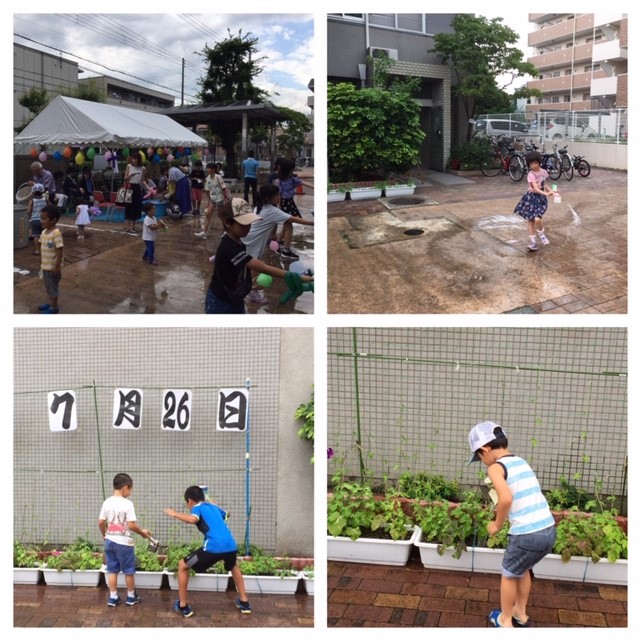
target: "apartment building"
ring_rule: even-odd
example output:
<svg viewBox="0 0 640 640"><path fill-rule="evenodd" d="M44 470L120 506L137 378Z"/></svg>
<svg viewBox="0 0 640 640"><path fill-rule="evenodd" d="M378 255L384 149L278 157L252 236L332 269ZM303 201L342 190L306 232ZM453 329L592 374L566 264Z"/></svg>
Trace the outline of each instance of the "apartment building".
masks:
<svg viewBox="0 0 640 640"><path fill-rule="evenodd" d="M628 19L625 13L604 12L588 14L567 13L563 14L529 14L529 20L533 28L528 37L528 45L536 53L527 59L539 70L538 78L527 83L528 87L540 90L544 95L539 99L532 98L526 109L528 114L533 115L541 111L581 111L601 109L626 108L628 104L627 80L628 76Z"/></svg>
<svg viewBox="0 0 640 640"><path fill-rule="evenodd" d="M420 151L422 166L442 171L451 145L454 141L453 132L466 129L464 117L452 90L452 76L450 67L441 63L436 54L428 52L434 45L434 35L441 32L452 33L451 21L456 14L381 14L329 13L327 27L327 73L329 83L349 82L360 88L372 86L372 70L369 62L372 57L384 56L396 61L390 73L399 76L412 76L421 78L421 87L415 99L421 106L421 127L427 134Z"/></svg>

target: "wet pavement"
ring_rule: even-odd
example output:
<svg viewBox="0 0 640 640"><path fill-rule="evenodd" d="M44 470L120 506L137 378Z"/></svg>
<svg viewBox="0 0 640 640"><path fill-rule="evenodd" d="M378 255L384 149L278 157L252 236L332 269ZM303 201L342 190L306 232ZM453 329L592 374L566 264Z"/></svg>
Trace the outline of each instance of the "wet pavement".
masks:
<svg viewBox="0 0 640 640"><path fill-rule="evenodd" d="M550 244L530 253L527 248L528 238L526 222L512 210L526 190L526 182L513 183L508 176L486 177L480 174L464 178L430 171L411 175L418 185L413 197L338 202L328 204L328 313L432 313L617 314L627 313L627 172L593 168L590 177L557 180L563 203L550 205L543 219Z"/></svg>
<svg viewBox="0 0 640 640"><path fill-rule="evenodd" d="M144 245L141 237L125 234L123 222L95 221L86 228L86 240L77 240L73 216L63 216L59 224L64 240L64 263L59 302L61 314L134 314L139 313L204 314L204 301L213 268L210 258L215 252L222 233L222 226L217 217L213 217L206 241L194 236L202 227L204 216L189 215L179 220L163 217L169 226L168 232L159 232L156 247L157 267L141 261ZM40 257L33 254L33 244L25 248L14 249L14 314L38 314L37 307L48 299L39 276ZM314 292L305 292L296 299L280 305L280 297L288 290L283 280L274 278L271 286L264 291L269 303L261 305L247 301L246 309L249 314L312 314L314 310ZM294 225L292 248L305 266L314 268L314 226ZM296 196L296 202L304 218L313 218L313 190L305 187L304 193ZM289 270L292 262L267 248L262 258L268 264ZM313 175L300 172L300 178L313 182Z"/></svg>

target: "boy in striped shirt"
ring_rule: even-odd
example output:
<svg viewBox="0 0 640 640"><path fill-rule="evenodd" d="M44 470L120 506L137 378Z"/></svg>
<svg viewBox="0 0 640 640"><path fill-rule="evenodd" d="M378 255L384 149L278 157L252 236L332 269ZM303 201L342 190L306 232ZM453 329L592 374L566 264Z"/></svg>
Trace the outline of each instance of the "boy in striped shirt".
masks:
<svg viewBox="0 0 640 640"><path fill-rule="evenodd" d="M552 550L555 540L555 526L553 517L534 472L527 462L509 451L506 433L495 423L487 421L478 424L469 432L469 445L473 454L469 462L480 461L488 467L487 473L497 494L496 517L487 527L489 535L496 535L508 519L509 523L509 542L503 560L500 596L501 608L492 610L489 615L489 622L496 627L530 626L526 610L531 587L531 571L534 565Z"/></svg>

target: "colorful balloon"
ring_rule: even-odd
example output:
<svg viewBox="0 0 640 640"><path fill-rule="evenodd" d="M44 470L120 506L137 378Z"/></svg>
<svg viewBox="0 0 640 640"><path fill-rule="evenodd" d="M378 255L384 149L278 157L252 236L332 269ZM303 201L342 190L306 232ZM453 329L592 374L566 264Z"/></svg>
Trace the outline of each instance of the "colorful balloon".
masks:
<svg viewBox="0 0 640 640"><path fill-rule="evenodd" d="M167 160L168 162L172 162L174 159L174 157L170 152L167 156Z"/></svg>
<svg viewBox="0 0 640 640"><path fill-rule="evenodd" d="M84 164L85 158L82 152L78 152L75 157L75 161L76 165L80 166Z"/></svg>
<svg viewBox="0 0 640 640"><path fill-rule="evenodd" d="M53 157L55 161L60 161L62 158L63 157L61 152L57 150L53 153Z"/></svg>
<svg viewBox="0 0 640 640"><path fill-rule="evenodd" d="M68 146L64 148L63 152L63 156L67 159L71 158L72 152L72 151L71 147Z"/></svg>
<svg viewBox="0 0 640 640"><path fill-rule="evenodd" d="M34 147L30 149L30 154L32 158L36 158L38 156L38 152L36 148Z"/></svg>
<svg viewBox="0 0 640 640"><path fill-rule="evenodd" d="M146 156L144 152L145 151L140 150L139 153L141 159L142 160L140 161L144 163L146 160Z"/></svg>
<svg viewBox="0 0 640 640"><path fill-rule="evenodd" d="M272 282L272 278L273 277L268 274L262 273L256 278L256 284L262 287L266 288L270 286L271 286Z"/></svg>
<svg viewBox="0 0 640 640"><path fill-rule="evenodd" d="M38 157L38 158L40 162L45 162L47 158L48 157L46 152L45 151L41 151Z"/></svg>
<svg viewBox="0 0 640 640"><path fill-rule="evenodd" d="M95 148L91 147L86 151L86 155L89 160L93 160L96 154Z"/></svg>
<svg viewBox="0 0 640 640"><path fill-rule="evenodd" d="M104 156L104 158L107 162L111 160L112 156L112 152L111 151L107 151Z"/></svg>

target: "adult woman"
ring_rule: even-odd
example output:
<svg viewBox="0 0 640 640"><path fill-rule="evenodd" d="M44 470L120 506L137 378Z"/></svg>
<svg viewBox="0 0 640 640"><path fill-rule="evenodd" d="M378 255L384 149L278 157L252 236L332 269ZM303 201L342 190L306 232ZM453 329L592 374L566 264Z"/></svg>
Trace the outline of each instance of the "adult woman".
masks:
<svg viewBox="0 0 640 640"><path fill-rule="evenodd" d="M169 182L175 184L175 201L179 205L181 218L191 211L191 192L190 183L188 175L190 170L188 162L183 161L179 167L172 166L169 170L168 177Z"/></svg>
<svg viewBox="0 0 640 640"><path fill-rule="evenodd" d="M135 227L136 221L140 219L142 215L142 184L147 190L148 188L144 179L144 169L139 152L133 152L130 157L130 164L128 164L125 171L124 180L125 186L131 189L132 195L130 203L125 203L125 232L131 235L138 235Z"/></svg>

